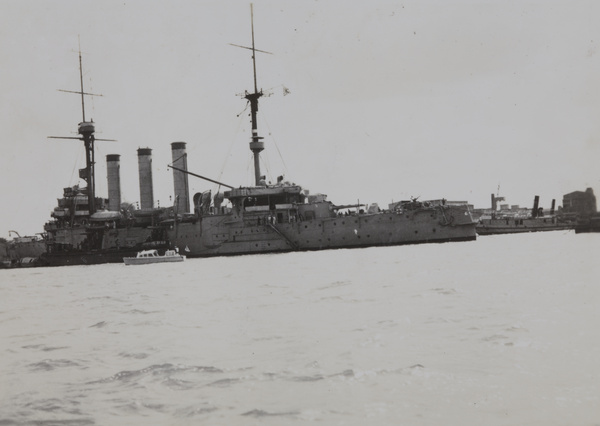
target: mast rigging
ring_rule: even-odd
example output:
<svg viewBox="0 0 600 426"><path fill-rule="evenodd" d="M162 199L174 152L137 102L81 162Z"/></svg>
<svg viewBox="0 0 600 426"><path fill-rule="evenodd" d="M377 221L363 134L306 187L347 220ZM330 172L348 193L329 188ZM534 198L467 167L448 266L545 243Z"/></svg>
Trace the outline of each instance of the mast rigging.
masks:
<svg viewBox="0 0 600 426"><path fill-rule="evenodd" d="M264 150L264 142L261 140L265 138L258 135L257 123L258 99L263 96L263 91L258 89L257 81L256 62L256 52L271 54L273 53L260 50L255 48L255 43L253 17L253 3L250 4L251 18L251 25L252 47L243 46L232 44L231 45L242 48L251 50L252 52L253 69L254 89L254 93L245 92L244 97L250 104L251 112L252 139L249 145L253 154L255 177L255 185L259 186L261 181L260 160L260 152Z"/></svg>
<svg viewBox="0 0 600 426"><path fill-rule="evenodd" d="M85 96L102 96L101 94L85 93L83 83L82 60L81 49L79 45L79 63L80 85L80 91L63 90L57 89L63 92L81 94L82 120L78 126L78 132L82 137L70 137L50 136L47 138L68 139L74 139L83 140L86 152L86 167L79 170L79 177L85 180L87 184L88 209L90 215L94 214L96 210L95 201L95 166L94 143L96 140L101 141L116 141L112 139L96 139L94 135L95 131L93 120L86 122L85 111Z"/></svg>

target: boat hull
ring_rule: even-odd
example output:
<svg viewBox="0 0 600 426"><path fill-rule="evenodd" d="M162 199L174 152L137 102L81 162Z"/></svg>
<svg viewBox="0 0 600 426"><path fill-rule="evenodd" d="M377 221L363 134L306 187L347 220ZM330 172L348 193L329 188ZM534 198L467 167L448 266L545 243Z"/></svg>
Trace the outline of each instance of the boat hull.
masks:
<svg viewBox="0 0 600 426"><path fill-rule="evenodd" d="M186 256L165 256L167 257L160 256L162 257L146 258L130 257L126 257L122 259L125 265L141 265L159 263L164 263L181 262L185 260Z"/></svg>
<svg viewBox="0 0 600 426"><path fill-rule="evenodd" d="M87 265L113 263L122 263L124 257L135 256L139 250L132 250L123 249L119 250L109 250L87 251L75 251L65 252L47 253L43 254L40 258L41 265L46 266L62 266Z"/></svg>

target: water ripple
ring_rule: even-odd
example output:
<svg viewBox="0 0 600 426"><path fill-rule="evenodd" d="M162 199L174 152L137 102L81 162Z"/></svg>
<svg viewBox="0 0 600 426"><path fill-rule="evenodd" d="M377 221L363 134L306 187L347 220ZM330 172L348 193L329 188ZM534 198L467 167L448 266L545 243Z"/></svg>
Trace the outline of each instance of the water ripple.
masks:
<svg viewBox="0 0 600 426"><path fill-rule="evenodd" d="M147 358L150 355L143 353L128 353L122 352L118 355L124 358L143 359Z"/></svg>
<svg viewBox="0 0 600 426"><path fill-rule="evenodd" d="M242 414L240 415L245 416L247 416L259 418L263 417L278 416L296 416L301 413L295 411L291 412L281 412L271 413L263 410L255 409Z"/></svg>
<svg viewBox="0 0 600 426"><path fill-rule="evenodd" d="M215 367L207 366L178 366L168 363L163 364L156 364L137 370L127 370L121 371L107 378L102 379L90 382L88 384L108 383L117 381L126 382L130 382L135 379L146 375L165 376L170 378L171 375L181 372L195 372L218 373L222 373L223 371Z"/></svg>
<svg viewBox="0 0 600 426"><path fill-rule="evenodd" d="M315 375L313 376L298 376L294 377L290 380L300 382L312 382L322 380L325 378L321 375Z"/></svg>
<svg viewBox="0 0 600 426"><path fill-rule="evenodd" d="M226 379L222 379L209 383L207 386L227 387L233 384L241 382L240 381L240 379L236 378L224 378Z"/></svg>
<svg viewBox="0 0 600 426"><path fill-rule="evenodd" d="M54 360L50 359L47 359L36 363L30 364L29 363L29 367L34 371L51 371L60 368L80 366L78 363L70 360L62 359L58 359Z"/></svg>
<svg viewBox="0 0 600 426"><path fill-rule="evenodd" d="M316 290L320 291L335 288L349 285L352 284L348 281L336 281L334 282L321 287L316 288Z"/></svg>
<svg viewBox="0 0 600 426"><path fill-rule="evenodd" d="M197 415L207 414L218 410L218 408L211 406L202 407L198 407L190 406L192 407L187 407L176 410L175 415L178 417L193 417Z"/></svg>

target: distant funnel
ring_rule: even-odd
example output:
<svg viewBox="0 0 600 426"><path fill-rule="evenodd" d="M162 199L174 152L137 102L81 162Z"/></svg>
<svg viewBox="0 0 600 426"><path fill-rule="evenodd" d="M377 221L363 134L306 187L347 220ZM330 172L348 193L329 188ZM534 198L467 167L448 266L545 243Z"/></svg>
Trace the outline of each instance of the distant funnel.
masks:
<svg viewBox="0 0 600 426"><path fill-rule="evenodd" d="M107 166L108 195L109 202L108 203L108 209L111 211L119 211L121 202L120 173L120 155L116 154L110 154L106 156Z"/></svg>
<svg viewBox="0 0 600 426"><path fill-rule="evenodd" d="M148 148L140 148L137 150L138 154L139 178L140 194L140 209L151 209L154 207L153 194L152 169L152 149Z"/></svg>
<svg viewBox="0 0 600 426"><path fill-rule="evenodd" d="M535 218L539 216L539 196L536 195L534 198L534 205L532 211L532 217Z"/></svg>
<svg viewBox="0 0 600 426"><path fill-rule="evenodd" d="M174 169L173 168L174 190L174 199L179 203L176 207L179 213L190 213L188 174ZM172 166L187 171L187 163L186 142L171 142L172 150Z"/></svg>

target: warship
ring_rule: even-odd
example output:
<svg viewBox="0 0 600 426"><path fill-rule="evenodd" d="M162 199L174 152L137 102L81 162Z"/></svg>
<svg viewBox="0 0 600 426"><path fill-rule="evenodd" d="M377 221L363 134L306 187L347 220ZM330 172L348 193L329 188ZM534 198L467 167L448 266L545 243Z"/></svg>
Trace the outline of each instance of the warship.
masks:
<svg viewBox="0 0 600 426"><path fill-rule="evenodd" d="M254 185L236 187L187 171L186 142L171 142L174 186L174 205L167 208L154 208L152 196L151 148L138 148L141 209L124 208L120 204L119 154L107 155L108 199L97 197L95 191L94 142L104 140L95 138L95 123L85 117L84 95L95 95L84 92L80 53L79 60L81 87L79 91L65 91L81 95L83 118L78 127L79 136L65 138L83 140L86 153L86 167L78 174L86 183L85 187L76 186L65 188L57 206L51 214L52 220L45 225L47 251L40 257L44 264L51 266L109 263L122 262L124 257L133 257L142 250L167 250L182 247L187 258L328 249L476 240L475 222L466 203L450 202L444 199L425 201L414 199L393 203L383 210L376 204L332 204L323 193L311 194L307 189L278 177L276 185L268 183L260 168L260 154L265 147L257 125L258 101L263 95L262 89L258 91L256 68L256 52L263 52L255 48L253 19L251 6L252 47L239 46L252 51L254 91L243 94L250 106L251 140L249 144L254 164ZM213 198L210 190L195 194L190 207L188 176L196 176L219 186Z"/></svg>
<svg viewBox="0 0 600 426"><path fill-rule="evenodd" d="M504 197L498 197L491 193L491 201L492 207L490 217L481 217L476 227L477 234L484 235L521 233L547 231L567 230L574 229L575 225L574 221L567 216L556 214L555 209L555 200L552 200L551 208L548 216L544 214L543 208L539 207L539 196L534 196L534 203L530 213L528 210L525 214L518 212L498 211L498 202L504 200Z"/></svg>
<svg viewBox="0 0 600 426"><path fill-rule="evenodd" d="M123 257L134 256L142 249L165 249L169 246L163 234L165 228L153 226L173 215L173 211L167 208L154 208L153 204L152 187L151 148L138 148L138 160L140 172L141 209L135 209L130 206L122 206L120 198L120 156L116 154L107 155L107 172L109 199L97 197L95 189L95 153L94 146L96 141L115 141L110 139L95 139L95 122L86 120L84 96L102 96L84 92L81 54L79 51L80 91L60 90L81 95L82 120L78 125L78 137L49 136L49 138L80 140L84 142L86 157L86 167L79 170L79 178L86 182L86 187L75 186L64 188L62 198L58 199L57 205L51 213L51 220L44 225L46 251L40 255L40 265L54 266L111 263L122 262Z"/></svg>
<svg viewBox="0 0 600 426"><path fill-rule="evenodd" d="M262 89L258 90L256 68L256 52L263 52L255 48L253 17L251 4L252 47L235 45L252 51L254 90L243 95L250 107L251 139L248 145L253 156L254 174L254 186L235 187L188 171L184 144L178 147L181 151L180 163L170 165L174 172L175 186L178 213L175 218L164 223L168 240L184 247L188 257L198 257L361 247L476 240L475 222L466 203L451 203L444 199L425 201L414 199L394 203L382 210L375 204L368 205L356 204L337 205L328 200L325 194L312 194L301 186L278 177L276 184L268 184L260 168L260 154L265 148L263 137L259 136L257 123L258 101L263 95ZM219 188L213 198L210 190L195 194L191 212L187 191L187 178L189 174L226 188L222 193Z"/></svg>

